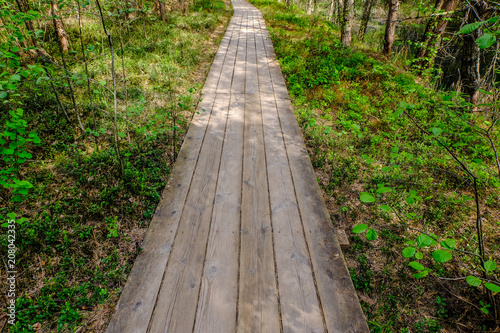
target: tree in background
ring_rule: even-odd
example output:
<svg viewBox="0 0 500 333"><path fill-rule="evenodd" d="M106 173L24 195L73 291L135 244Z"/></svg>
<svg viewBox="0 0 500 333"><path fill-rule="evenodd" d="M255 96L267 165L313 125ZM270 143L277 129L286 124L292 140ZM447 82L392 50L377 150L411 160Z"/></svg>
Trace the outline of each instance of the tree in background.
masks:
<svg viewBox="0 0 500 333"><path fill-rule="evenodd" d="M375 4L376 0L366 0L364 4L364 9L363 14L361 19L360 28L358 34L359 39L363 41L364 40L364 36L366 32L372 9L373 5Z"/></svg>
<svg viewBox="0 0 500 333"><path fill-rule="evenodd" d="M395 37L395 29L396 29L398 13L400 5L400 0L389 0L389 6L388 17L387 17L385 33L384 40L384 51L383 51L385 55L389 56L391 55Z"/></svg>
<svg viewBox="0 0 500 333"><path fill-rule="evenodd" d="M341 36L341 40L342 44L346 46L350 46L351 44L352 38L351 33L352 27L352 23L354 11L354 0L344 0L344 8L342 22Z"/></svg>
<svg viewBox="0 0 500 333"><path fill-rule="evenodd" d="M432 66L436 54L439 48L450 17L456 6L457 2L456 0L437 0L434 8L440 12L433 14L426 24L425 32L418 49L415 58L418 61L415 61L412 66L421 72L428 69Z"/></svg>

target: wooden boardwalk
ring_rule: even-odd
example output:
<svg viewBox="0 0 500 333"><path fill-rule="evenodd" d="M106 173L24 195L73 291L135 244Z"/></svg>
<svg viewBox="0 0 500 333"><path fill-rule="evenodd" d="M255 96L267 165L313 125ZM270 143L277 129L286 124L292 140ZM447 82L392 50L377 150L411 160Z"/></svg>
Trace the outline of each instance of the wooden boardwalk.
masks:
<svg viewBox="0 0 500 333"><path fill-rule="evenodd" d="M136 260L107 331L111 333L142 332L212 332L216 333L237 332L369 332L349 275L293 112L287 89L261 14L257 9L243 0L233 0L234 14L214 61L204 87L202 100L188 132L172 175L147 232L142 251Z"/></svg>

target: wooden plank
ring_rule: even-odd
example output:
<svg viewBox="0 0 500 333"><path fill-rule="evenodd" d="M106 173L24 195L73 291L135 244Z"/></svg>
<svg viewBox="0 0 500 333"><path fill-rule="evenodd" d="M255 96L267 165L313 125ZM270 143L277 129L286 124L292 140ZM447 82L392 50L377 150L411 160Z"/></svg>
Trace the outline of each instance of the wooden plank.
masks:
<svg viewBox="0 0 500 333"><path fill-rule="evenodd" d="M266 54L266 50L264 44L264 37L261 25L262 23L262 18L259 16L258 20L255 21L257 31L256 34L256 47L257 67L259 86L259 92L262 94L273 93L273 89L269 69L268 58Z"/></svg>
<svg viewBox="0 0 500 333"><path fill-rule="evenodd" d="M207 131L199 156L187 198L184 206L177 234L175 238L170 259L167 265L150 325L150 332L192 332L194 323L203 268L217 180L224 134L229 104L229 100L217 94Z"/></svg>
<svg viewBox="0 0 500 333"><path fill-rule="evenodd" d="M280 332L277 289L276 284L272 237L272 230L270 218L267 177L260 105L257 95L245 95L245 114L242 203L241 210L241 241L240 274L238 317L238 332Z"/></svg>
<svg viewBox="0 0 500 333"><path fill-rule="evenodd" d="M259 93L258 85L257 66L257 62L255 40L255 30L254 25L259 22L256 22L255 14L253 14L250 10L249 19L247 30L247 34L248 36L246 46L247 51L246 64L246 76L245 93L250 94Z"/></svg>
<svg viewBox="0 0 500 333"><path fill-rule="evenodd" d="M244 101L242 95L232 95L230 104L218 181L208 245L203 278L198 306L195 328L194 332L205 333L236 332L236 319L238 284L240 214L242 167L244 121L243 117Z"/></svg>
<svg viewBox="0 0 500 333"><path fill-rule="evenodd" d="M236 31L232 36L230 43L224 62L221 72L221 75L217 87L217 93L231 93L231 88L232 81L235 65L236 55L238 47L239 42L239 38L242 34L241 26L243 23L243 15L239 14L240 15L236 15L237 19Z"/></svg>
<svg viewBox="0 0 500 333"><path fill-rule="evenodd" d="M321 311L315 286L306 243L295 196L294 189L274 98L273 94L261 95L262 101L262 113L269 187L271 212L278 279L283 332L324 332L324 326Z"/></svg>
<svg viewBox="0 0 500 333"><path fill-rule="evenodd" d="M300 131L289 99L277 99L277 104L279 116L283 130L285 142L298 201L316 280L328 332L369 332L367 324L348 271L325 204Z"/></svg>
<svg viewBox="0 0 500 333"><path fill-rule="evenodd" d="M231 94L242 94L245 90L245 86L246 62L245 60L247 51L246 47L246 43L247 35L244 31L246 31L248 23L248 16L249 15L245 14L241 28L241 33L240 31L239 38L236 59L234 67L234 71L233 78L231 85Z"/></svg>
<svg viewBox="0 0 500 333"><path fill-rule="evenodd" d="M210 118L215 95L206 95L197 108L198 112L194 117L187 133L169 182L164 191L143 242L143 250L137 258L128 279L107 330L108 333L119 333L146 332L160 286L165 267L170 254L174 238L191 181L195 166L205 133L206 128Z"/></svg>
<svg viewBox="0 0 500 333"><path fill-rule="evenodd" d="M264 39L264 44L266 52L269 62L269 66L273 88L275 94L280 98L285 98L289 97L289 95L282 73L279 63L276 57L270 36L265 24L264 20L260 20L262 30Z"/></svg>
<svg viewBox="0 0 500 333"><path fill-rule="evenodd" d="M220 76L222 68L227 52L231 38L235 31L237 24L237 19L233 16L229 25L222 40L211 66L202 90L202 94L206 94L215 93Z"/></svg>

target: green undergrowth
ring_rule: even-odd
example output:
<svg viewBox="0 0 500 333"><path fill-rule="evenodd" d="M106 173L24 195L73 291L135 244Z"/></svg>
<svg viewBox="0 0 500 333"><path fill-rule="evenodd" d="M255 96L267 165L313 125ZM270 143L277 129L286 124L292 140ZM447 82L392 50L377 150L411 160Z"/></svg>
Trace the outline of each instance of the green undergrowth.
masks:
<svg viewBox="0 0 500 333"><path fill-rule="evenodd" d="M495 156L487 138L478 134L477 128L487 128L490 124L486 116L469 111L470 107L455 93L435 90L410 73L372 52L367 56L367 46L347 48L340 44L338 27L321 18L307 15L292 5L288 10L283 2L252 0L265 16L274 45L314 167L335 227L345 229L351 236L351 246L345 253L346 261L372 332L396 332L487 331L494 327L491 300L487 288L473 288L464 279L476 268L480 278L485 275L477 256L463 256L455 251L453 259L445 258L439 262L433 261L431 248L441 246L433 240L427 244L416 238L423 232L439 240L454 239L458 248L478 254L478 240L476 236L474 195L470 182L455 160L438 141L444 142L477 176L479 204L483 219L485 257L498 261L500 256L499 191L500 183L495 165ZM417 242L419 253L402 256L400 251ZM355 225L359 225L357 232L370 228L366 235L350 232ZM492 142L500 143L498 132L491 131ZM492 269L491 280L498 279L498 270ZM437 251L447 254L456 246Z"/></svg>
<svg viewBox="0 0 500 333"><path fill-rule="evenodd" d="M85 132L78 127L72 107L68 85L64 86L64 75L59 67L51 67L54 80L62 81L59 90L61 102L70 114L69 122L60 109L47 80L27 81L21 88L22 106L29 131L36 132L41 140L40 145L28 145L27 150L32 156L20 167L18 177L33 184L23 202L7 201L11 194L7 189L0 189L0 216L12 211L26 221L16 224L17 270L17 324L9 327L11 332L104 332L135 258L140 251L144 235L166 183L197 103L207 73L232 12L220 1L197 1L186 14L168 13L166 22L162 22L153 15L132 17L120 31L117 24L109 26L114 40L117 82L119 147L124 167L121 173L112 139L113 101L105 87L112 89L110 66L111 55L99 21L92 15L84 17L83 31L89 74L92 79L92 100L87 96L87 82L76 77L72 82L76 99L86 101L78 106ZM68 19L65 24L72 46L65 59L71 72L82 75L85 71L80 51L78 26L75 20ZM59 54L53 40L53 31L48 25L43 46L50 54ZM2 233L0 240L2 250L7 248L7 233ZM9 113L2 109L1 124L6 122ZM6 294L6 285L2 284L2 294Z"/></svg>

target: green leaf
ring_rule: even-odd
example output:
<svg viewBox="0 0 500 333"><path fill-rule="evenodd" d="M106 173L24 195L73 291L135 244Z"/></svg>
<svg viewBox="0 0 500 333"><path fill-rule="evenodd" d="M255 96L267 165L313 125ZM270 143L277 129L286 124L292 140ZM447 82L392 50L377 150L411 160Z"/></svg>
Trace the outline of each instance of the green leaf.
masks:
<svg viewBox="0 0 500 333"><path fill-rule="evenodd" d="M360 233L364 232L368 227L366 224L362 224L362 223L357 225L352 228L352 232L357 234Z"/></svg>
<svg viewBox="0 0 500 333"><path fill-rule="evenodd" d="M499 293L500 291L500 286L492 283L487 282L483 284L485 285L484 286L488 289L495 293Z"/></svg>
<svg viewBox="0 0 500 333"><path fill-rule="evenodd" d="M432 244L432 238L424 234L420 234L417 238L417 245L420 247L426 247Z"/></svg>
<svg viewBox="0 0 500 333"><path fill-rule="evenodd" d="M497 268L497 264L493 261L491 259L485 262L484 263L484 267L487 272L489 272L495 270Z"/></svg>
<svg viewBox="0 0 500 333"><path fill-rule="evenodd" d="M415 254L415 258L419 260L423 259L423 254L422 252L418 252Z"/></svg>
<svg viewBox="0 0 500 333"><path fill-rule="evenodd" d="M391 167L389 166L386 166L382 167L381 171L383 172L387 172L391 170Z"/></svg>
<svg viewBox="0 0 500 333"><path fill-rule="evenodd" d="M100 85L105 86L106 85L106 81L104 80L103 80L99 82Z"/></svg>
<svg viewBox="0 0 500 333"><path fill-rule="evenodd" d="M483 49L488 48L495 44L496 40L496 36L490 33L487 33L483 35L476 39L475 43L477 44L480 49Z"/></svg>
<svg viewBox="0 0 500 333"><path fill-rule="evenodd" d="M449 261L452 257L452 255L449 251L443 250L435 250L432 255L435 261L441 263Z"/></svg>
<svg viewBox="0 0 500 333"><path fill-rule="evenodd" d="M387 193L392 191L392 189L388 187L380 187L382 188L378 188L376 192L377 193Z"/></svg>
<svg viewBox="0 0 500 333"><path fill-rule="evenodd" d="M121 132L118 132L118 136L122 138L126 137L125 133Z"/></svg>
<svg viewBox="0 0 500 333"><path fill-rule="evenodd" d="M370 203L375 202L375 198L370 194L366 192L362 192L360 196L360 201L366 203Z"/></svg>
<svg viewBox="0 0 500 333"><path fill-rule="evenodd" d="M427 270L423 270L425 271L422 271L418 273L413 274L412 276L417 279L423 278L424 277L428 275L428 271Z"/></svg>
<svg viewBox="0 0 500 333"><path fill-rule="evenodd" d="M474 23L468 24L462 27L458 34L468 34L474 31L480 27L481 26L483 22L476 22Z"/></svg>
<svg viewBox="0 0 500 333"><path fill-rule="evenodd" d="M377 234L375 230L371 228L367 230L366 237L368 241L372 241L376 239L377 238Z"/></svg>
<svg viewBox="0 0 500 333"><path fill-rule="evenodd" d="M406 201L409 205L410 203L410 205L415 203L415 199L414 198L410 196L410 197L407 198Z"/></svg>
<svg viewBox="0 0 500 333"><path fill-rule="evenodd" d="M440 136L438 135L442 134L443 130L442 129L437 127L433 127L432 129L431 127L431 132L436 136Z"/></svg>
<svg viewBox="0 0 500 333"><path fill-rule="evenodd" d="M13 81L19 81L21 80L21 76L19 74L15 74L13 75L9 78Z"/></svg>
<svg viewBox="0 0 500 333"><path fill-rule="evenodd" d="M440 242L441 246L449 250L454 250L456 246L456 244L455 240L449 238L445 240Z"/></svg>
<svg viewBox="0 0 500 333"><path fill-rule="evenodd" d="M0 226L5 228L9 226L9 225L6 221L6 223L0 224L2 225Z"/></svg>
<svg viewBox="0 0 500 333"><path fill-rule="evenodd" d="M466 277L466 281L469 285L473 286L478 287L480 286L482 281L478 278L474 276L468 276Z"/></svg>
<svg viewBox="0 0 500 333"><path fill-rule="evenodd" d="M425 269L425 267L421 264L417 262L411 262L410 261L409 266L415 269L416 270L420 271Z"/></svg>
<svg viewBox="0 0 500 333"><path fill-rule="evenodd" d="M386 205L381 205L380 208L384 211L389 211L391 210L390 206Z"/></svg>
<svg viewBox="0 0 500 333"><path fill-rule="evenodd" d="M402 255L406 258L408 258L413 257L416 251L417 250L413 247L407 247L402 251Z"/></svg>

